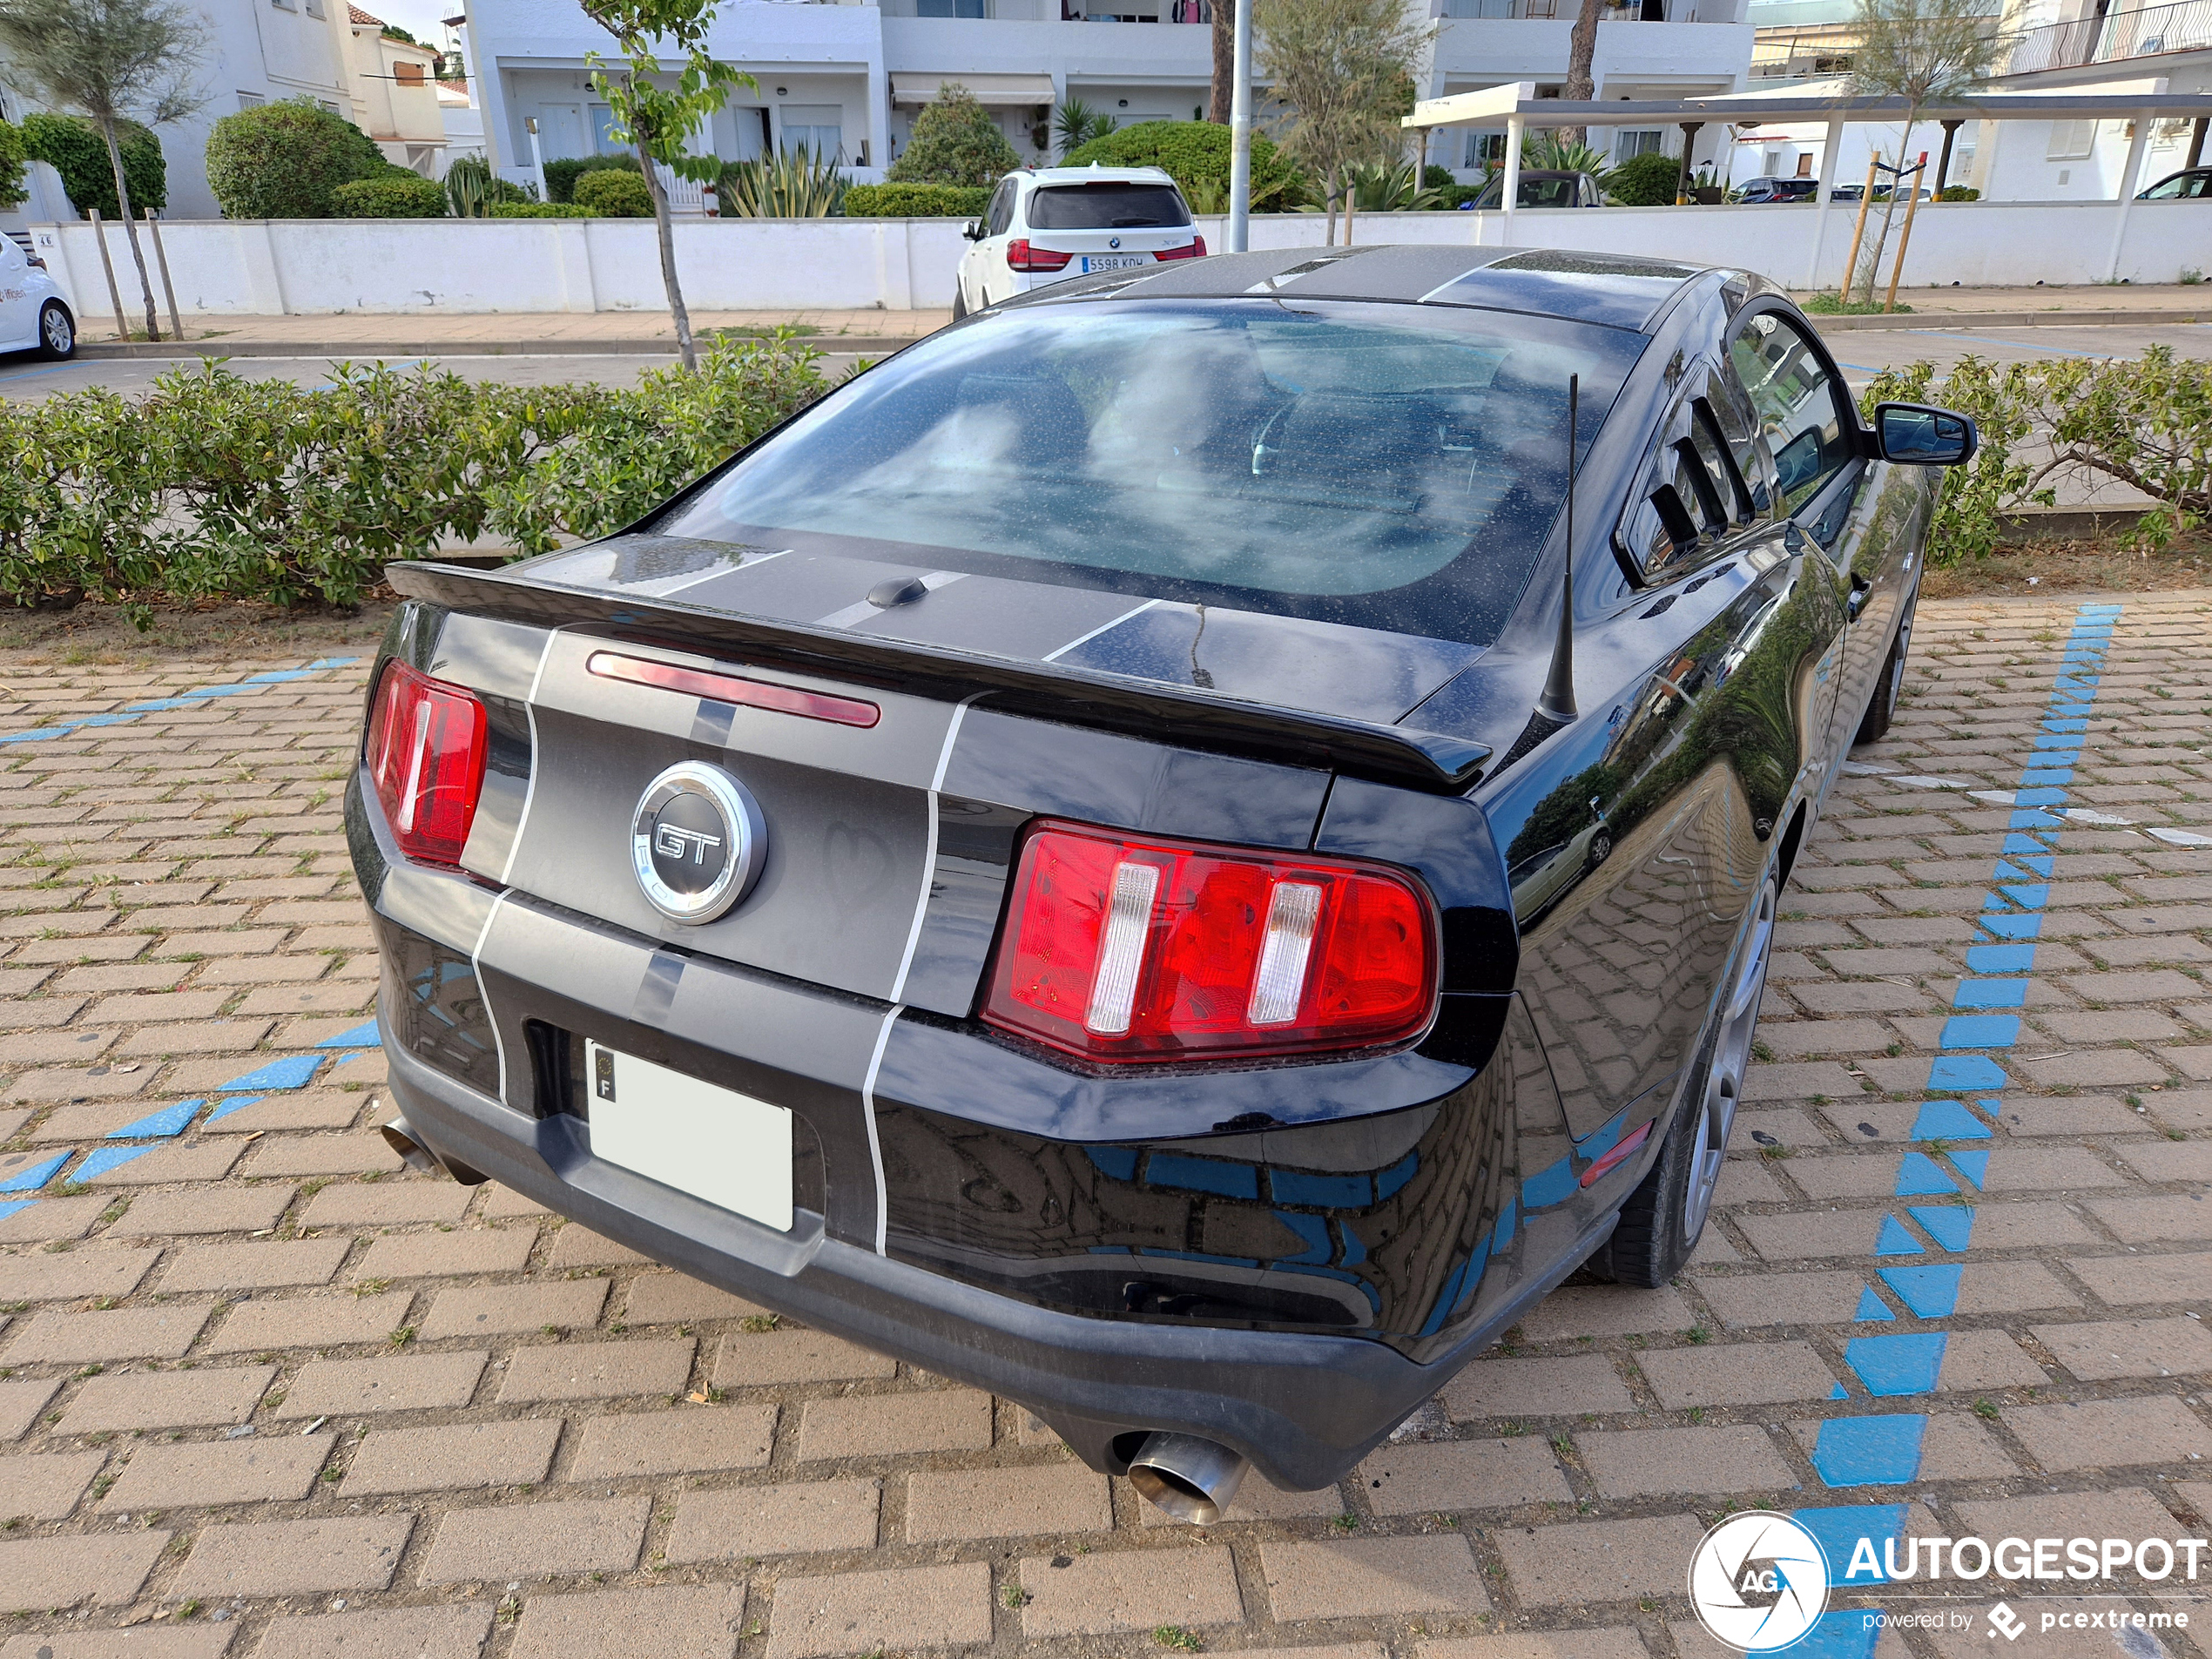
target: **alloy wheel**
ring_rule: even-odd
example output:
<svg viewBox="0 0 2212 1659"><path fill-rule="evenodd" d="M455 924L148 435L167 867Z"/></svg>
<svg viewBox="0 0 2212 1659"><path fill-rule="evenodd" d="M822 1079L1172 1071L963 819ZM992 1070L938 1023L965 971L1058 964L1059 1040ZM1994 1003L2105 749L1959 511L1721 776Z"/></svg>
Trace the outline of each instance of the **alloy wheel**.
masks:
<svg viewBox="0 0 2212 1659"><path fill-rule="evenodd" d="M1723 1021L1707 1075L1694 1137L1694 1161L1684 1185L1683 1219L1684 1237L1694 1239L1704 1224L1716 1188L1748 1067L1771 948L1778 901L1777 887L1770 877L1764 885L1742 947L1723 1008Z"/></svg>
<svg viewBox="0 0 2212 1659"><path fill-rule="evenodd" d="M67 354L73 347L73 329L67 315L57 307L50 307L44 313L42 321L44 341L49 349L58 354Z"/></svg>

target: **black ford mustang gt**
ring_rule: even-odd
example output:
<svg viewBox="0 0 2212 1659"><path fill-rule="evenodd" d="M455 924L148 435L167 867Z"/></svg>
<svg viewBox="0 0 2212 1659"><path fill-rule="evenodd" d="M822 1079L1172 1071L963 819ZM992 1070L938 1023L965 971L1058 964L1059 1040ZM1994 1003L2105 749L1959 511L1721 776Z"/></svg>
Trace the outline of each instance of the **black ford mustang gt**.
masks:
<svg viewBox="0 0 2212 1659"><path fill-rule="evenodd" d="M1906 650L1936 466L1972 454L1972 423L1946 412L1886 405L1867 429L1817 334L1776 289L1743 273L1599 256L1393 247L1239 255L1063 285L968 319L848 383L622 536L493 572L395 566L404 605L381 659L347 825L382 950L381 1015L403 1151L513 1188L670 1264L812 1325L1027 1404L1088 1460L1192 1519L1217 1514L1248 1462L1286 1488L1328 1484L1573 1270L1652 1285L1679 1269L1703 1226L1750 1050L1780 887L1850 744L1887 725Z"/></svg>

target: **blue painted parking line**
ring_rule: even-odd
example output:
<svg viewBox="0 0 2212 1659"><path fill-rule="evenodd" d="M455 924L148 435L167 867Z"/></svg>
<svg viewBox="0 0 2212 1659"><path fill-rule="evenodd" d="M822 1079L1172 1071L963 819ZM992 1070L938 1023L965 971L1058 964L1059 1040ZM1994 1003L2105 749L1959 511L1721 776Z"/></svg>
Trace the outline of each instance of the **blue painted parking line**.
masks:
<svg viewBox="0 0 2212 1659"><path fill-rule="evenodd" d="M1901 1484L1916 1477L1927 1419L1925 1415L1897 1414L1835 1420L1833 1434L1824 1432L1811 1460L1824 1481L1831 1487ZM1838 1564L1831 1561L1831 1575L1839 1570Z"/></svg>
<svg viewBox="0 0 2212 1659"><path fill-rule="evenodd" d="M300 1089L310 1081L327 1056L315 1054L282 1057L219 1086L223 1092Z"/></svg>
<svg viewBox="0 0 2212 1659"><path fill-rule="evenodd" d="M105 1139L136 1139L174 1136L181 1133L206 1102L204 1098L192 1098L158 1110L126 1126L109 1131Z"/></svg>
<svg viewBox="0 0 2212 1659"><path fill-rule="evenodd" d="M1938 327L1908 330L1917 334L2006 347L2031 352L2041 355L2073 355L2101 360L2109 360L2118 354L2064 347L2045 344L2034 344L1967 334Z"/></svg>
<svg viewBox="0 0 2212 1659"><path fill-rule="evenodd" d="M42 1157L24 1165L0 1180L0 1193L33 1192L43 1187L73 1156L73 1150Z"/></svg>
<svg viewBox="0 0 2212 1659"><path fill-rule="evenodd" d="M30 1207L35 1201L27 1199L0 1202L0 1220L3 1220L19 1212Z"/></svg>
<svg viewBox="0 0 2212 1659"><path fill-rule="evenodd" d="M280 671L253 676L242 682L197 688L177 695L131 705L120 711L91 715L61 724L0 735L0 744L37 742L63 737L82 729L129 723L149 714L198 707L211 700L266 690L272 686L355 663L358 658L320 658L300 670Z"/></svg>
<svg viewBox="0 0 2212 1659"><path fill-rule="evenodd" d="M266 1097L258 1094L226 1098L219 1101L209 1115L207 1122L212 1124L258 1103Z"/></svg>
<svg viewBox="0 0 2212 1659"><path fill-rule="evenodd" d="M377 1020L372 1019L314 1045L319 1049L371 1049L380 1046L381 1041Z"/></svg>
<svg viewBox="0 0 2212 1659"><path fill-rule="evenodd" d="M151 1146L115 1146L96 1148L90 1151L71 1176L73 1181L86 1182L156 1149Z"/></svg>

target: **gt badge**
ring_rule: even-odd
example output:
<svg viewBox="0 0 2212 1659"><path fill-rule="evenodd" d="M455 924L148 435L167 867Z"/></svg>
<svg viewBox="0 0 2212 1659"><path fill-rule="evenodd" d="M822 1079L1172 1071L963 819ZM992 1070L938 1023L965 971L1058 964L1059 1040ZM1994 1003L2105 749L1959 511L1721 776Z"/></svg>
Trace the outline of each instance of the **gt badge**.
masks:
<svg viewBox="0 0 2212 1659"><path fill-rule="evenodd" d="M759 875L765 850L765 826L756 802L745 787L718 768L701 763L685 761L661 772L642 794L633 816L631 846L633 869L641 889L656 909L676 921L697 925L721 916L745 896Z"/></svg>

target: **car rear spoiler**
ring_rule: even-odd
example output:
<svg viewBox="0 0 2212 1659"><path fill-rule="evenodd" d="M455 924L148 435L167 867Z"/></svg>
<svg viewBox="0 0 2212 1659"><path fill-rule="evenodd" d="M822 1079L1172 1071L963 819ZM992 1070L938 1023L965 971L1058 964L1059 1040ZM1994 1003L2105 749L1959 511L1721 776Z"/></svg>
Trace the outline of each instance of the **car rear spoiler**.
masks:
<svg viewBox="0 0 2212 1659"><path fill-rule="evenodd" d="M387 566L387 579L404 596L455 610L540 626L595 625L624 635L792 671L954 701L981 696L1006 711L1157 738L1164 726L1180 745L1334 772L1438 793L1460 793L1478 779L1489 746L1457 737L1244 701L1209 691L1059 664L1021 661L686 604L678 599L619 596L497 570L413 561Z"/></svg>

